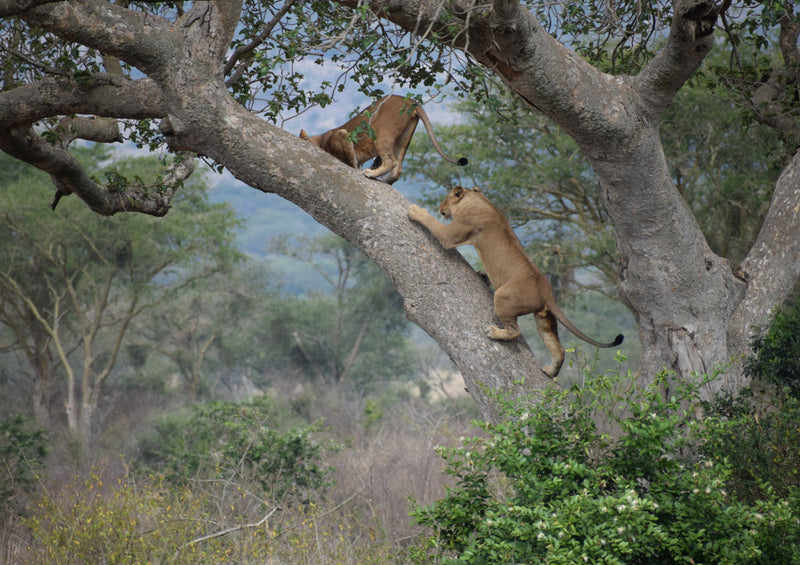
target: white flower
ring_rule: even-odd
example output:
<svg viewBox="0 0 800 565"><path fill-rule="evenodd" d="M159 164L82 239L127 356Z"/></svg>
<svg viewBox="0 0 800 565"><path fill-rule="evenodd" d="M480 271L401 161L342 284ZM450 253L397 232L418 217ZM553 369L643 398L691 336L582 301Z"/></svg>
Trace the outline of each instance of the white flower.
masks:
<svg viewBox="0 0 800 565"><path fill-rule="evenodd" d="M545 538L545 536L544 532L539 532L537 536L537 539L540 540L544 538Z"/></svg>

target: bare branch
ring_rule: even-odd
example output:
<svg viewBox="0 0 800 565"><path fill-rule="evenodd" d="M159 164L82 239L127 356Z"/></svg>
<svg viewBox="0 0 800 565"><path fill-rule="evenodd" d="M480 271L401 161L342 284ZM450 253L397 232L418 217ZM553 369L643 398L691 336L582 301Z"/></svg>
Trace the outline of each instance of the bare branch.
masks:
<svg viewBox="0 0 800 565"><path fill-rule="evenodd" d="M235 526L216 532L199 537L190 541L185 545L191 545L219 537L224 536L237 531L259 527L268 521L277 511L280 507L273 507L264 517L257 522Z"/></svg>

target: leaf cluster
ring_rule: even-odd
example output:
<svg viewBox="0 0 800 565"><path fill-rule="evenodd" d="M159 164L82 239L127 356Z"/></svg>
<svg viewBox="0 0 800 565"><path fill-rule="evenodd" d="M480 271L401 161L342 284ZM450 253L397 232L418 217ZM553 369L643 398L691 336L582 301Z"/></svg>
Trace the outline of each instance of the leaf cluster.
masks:
<svg viewBox="0 0 800 565"><path fill-rule="evenodd" d="M696 418L700 384L677 386L667 373L661 375L646 389L636 390L622 379L593 376L582 390L546 392L541 403L505 404L503 423L482 425L486 436L465 440L462 447L441 450L456 484L440 502L413 510L415 521L432 529L430 545L436 563L506 563L539 562L568 564L581 563L795 563L800 540L796 508L787 500L769 492L757 502L745 502L729 487L732 469L722 454L694 456L695 448L709 438L716 428ZM596 423L602 413L611 418L617 430L614 434L603 433Z"/></svg>

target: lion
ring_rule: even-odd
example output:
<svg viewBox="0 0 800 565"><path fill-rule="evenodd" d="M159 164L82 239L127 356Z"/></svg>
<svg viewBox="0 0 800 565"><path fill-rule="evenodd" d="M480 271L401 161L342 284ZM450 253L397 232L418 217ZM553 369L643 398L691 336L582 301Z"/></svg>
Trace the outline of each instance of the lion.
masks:
<svg viewBox="0 0 800 565"><path fill-rule="evenodd" d="M422 120L433 146L442 157L449 162L461 166L468 164L468 158L453 159L444 154L436 139L428 116L418 103L397 95L390 95L380 100L341 126L319 135L310 136L302 129L299 137L316 145L346 164L357 169L369 160L375 158L370 168L363 171L368 178L379 179L392 185L400 176L402 171L402 163L419 120Z"/></svg>
<svg viewBox="0 0 800 565"><path fill-rule="evenodd" d="M516 318L529 313L534 313L538 332L551 354L553 362L543 370L551 378L555 378L563 365L565 351L558 338L558 320L579 338L595 346L606 348L620 345L624 339L622 333L609 343L600 343L588 337L572 324L558 306L551 285L543 274L530 260L507 220L481 192L479 188L467 189L456 185L438 207L441 215L451 220L449 224L441 223L423 208L413 204L408 211L409 218L427 228L447 250L462 245L474 245L494 289L494 310L504 328L493 325L486 329L490 339L508 341L522 335Z"/></svg>

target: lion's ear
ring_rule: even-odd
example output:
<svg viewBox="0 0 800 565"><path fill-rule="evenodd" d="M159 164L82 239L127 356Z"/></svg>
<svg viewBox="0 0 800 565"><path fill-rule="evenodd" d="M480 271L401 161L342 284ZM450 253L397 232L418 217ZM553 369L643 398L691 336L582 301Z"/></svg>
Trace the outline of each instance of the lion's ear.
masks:
<svg viewBox="0 0 800 565"><path fill-rule="evenodd" d="M301 129L299 136L300 138L305 140L308 139L308 136L307 132L303 129Z"/></svg>
<svg viewBox="0 0 800 565"><path fill-rule="evenodd" d="M457 198L462 196L464 191L463 187L459 186L454 186L451 192Z"/></svg>
<svg viewBox="0 0 800 565"><path fill-rule="evenodd" d="M474 186L472 190L473 192L482 193L481 189L477 186Z"/></svg>

